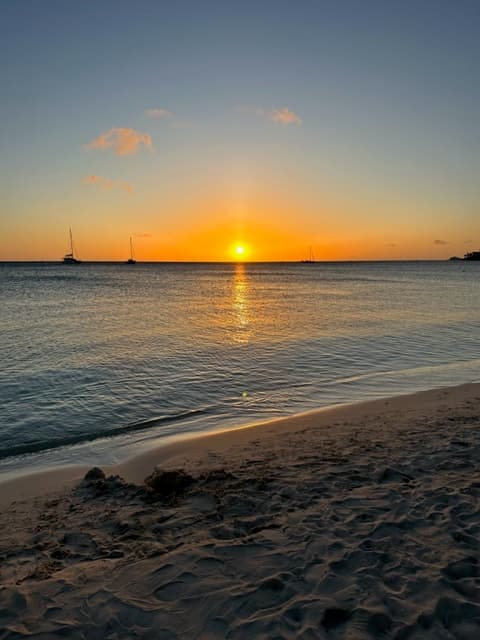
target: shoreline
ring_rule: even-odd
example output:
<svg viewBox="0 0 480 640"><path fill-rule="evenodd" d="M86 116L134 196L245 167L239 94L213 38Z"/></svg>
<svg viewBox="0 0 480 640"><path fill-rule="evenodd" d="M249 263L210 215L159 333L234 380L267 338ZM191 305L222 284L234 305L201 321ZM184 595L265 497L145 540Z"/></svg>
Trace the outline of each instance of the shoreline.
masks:
<svg viewBox="0 0 480 640"><path fill-rule="evenodd" d="M52 492L0 506L0 615L4 640L32 634L43 637L98 638L199 638L239 640L246 638L352 638L370 640L379 638L476 640L480 635L480 471L480 385L476 383L322 410L251 427L177 442L109 469L92 471L82 479L50 477ZM40 488L40 477L30 477L29 487ZM146 483L142 482L157 463L161 467Z"/></svg>
<svg viewBox="0 0 480 640"><path fill-rule="evenodd" d="M189 464L193 459L198 463L202 456L206 455L209 449L214 450L245 443L256 435L256 431L273 435L308 428L324 428L343 420L360 420L367 415L404 409L405 404L410 406L413 402L415 409L430 407L436 409L439 400L460 404L471 393L480 393L480 383L472 382L383 398L323 407L289 416L248 424L222 430L183 434L166 437L167 442L155 446L150 450L131 457L116 465L107 465L103 467L107 474L119 475L128 482L142 483L146 476L157 466L162 464L169 468L175 464ZM0 480L0 507L13 501L37 498L59 490L67 489L75 485L93 465L85 464L77 464L21 473L16 477Z"/></svg>
<svg viewBox="0 0 480 640"><path fill-rule="evenodd" d="M409 411L440 410L447 406L452 408L462 403L473 394L480 394L480 383L467 383L451 387L444 387L378 399L330 406L267 421L250 424L227 430L196 434L166 445L161 445L149 451L134 457L120 464L108 467L108 472L120 475L128 482L143 482L142 471L162 464L167 468L201 463L201 459L211 451L217 451L229 447L244 445L254 438L265 436L269 437L311 429L319 429L338 426L339 422L359 421L372 416L378 417L385 413L405 410ZM438 404L443 401L445 405Z"/></svg>

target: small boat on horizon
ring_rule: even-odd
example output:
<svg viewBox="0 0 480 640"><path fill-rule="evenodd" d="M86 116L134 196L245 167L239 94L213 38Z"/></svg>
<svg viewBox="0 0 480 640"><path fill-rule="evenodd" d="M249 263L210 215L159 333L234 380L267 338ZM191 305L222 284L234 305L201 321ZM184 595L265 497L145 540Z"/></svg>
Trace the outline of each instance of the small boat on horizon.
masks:
<svg viewBox="0 0 480 640"><path fill-rule="evenodd" d="M72 233L71 228L69 229L70 247L70 253L65 254L63 258L63 263L66 264L81 264L82 262L81 260L75 257L73 244Z"/></svg>
<svg viewBox="0 0 480 640"><path fill-rule="evenodd" d="M132 237L130 237L130 257L126 262L126 264L134 264L136 263L136 259L134 258L133 245L132 241Z"/></svg>
<svg viewBox="0 0 480 640"><path fill-rule="evenodd" d="M306 259L302 259L300 263L307 264L315 263L315 260L312 248L310 245L309 250L309 257Z"/></svg>

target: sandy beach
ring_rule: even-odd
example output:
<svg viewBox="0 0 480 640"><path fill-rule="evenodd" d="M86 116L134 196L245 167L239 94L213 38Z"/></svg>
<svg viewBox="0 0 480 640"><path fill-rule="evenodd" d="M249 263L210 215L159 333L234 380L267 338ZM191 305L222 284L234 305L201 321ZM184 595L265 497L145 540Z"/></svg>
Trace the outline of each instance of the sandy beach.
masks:
<svg viewBox="0 0 480 640"><path fill-rule="evenodd" d="M310 413L249 428L186 440L155 450L115 468L87 473L88 467L32 476L0 485L0 640L24 638L118 639L123 638L212 638L475 639L480 638L480 384L470 384Z"/></svg>

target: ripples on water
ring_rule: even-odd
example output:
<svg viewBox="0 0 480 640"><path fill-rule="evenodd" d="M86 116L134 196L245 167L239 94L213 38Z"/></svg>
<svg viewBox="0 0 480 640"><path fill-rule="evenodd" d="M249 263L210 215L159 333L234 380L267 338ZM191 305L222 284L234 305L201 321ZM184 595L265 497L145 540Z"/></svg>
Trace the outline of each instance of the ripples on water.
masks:
<svg viewBox="0 0 480 640"><path fill-rule="evenodd" d="M407 263L226 264L82 264L4 264L0 266L1 305L0 438L0 471L30 465L98 460L105 463L125 456L159 436L241 424L318 407L480 379L480 263Z"/></svg>

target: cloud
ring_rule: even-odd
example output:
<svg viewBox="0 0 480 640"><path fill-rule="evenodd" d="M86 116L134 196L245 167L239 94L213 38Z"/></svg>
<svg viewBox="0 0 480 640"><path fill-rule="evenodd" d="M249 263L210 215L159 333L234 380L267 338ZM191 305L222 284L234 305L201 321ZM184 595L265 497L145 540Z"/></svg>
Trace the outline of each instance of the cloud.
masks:
<svg viewBox="0 0 480 640"><path fill-rule="evenodd" d="M148 117L156 119L168 119L168 124L170 128L175 128L180 129L193 127L192 121L179 119L175 114L165 109L161 108L153 108L151 109L146 109L144 113Z"/></svg>
<svg viewBox="0 0 480 640"><path fill-rule="evenodd" d="M152 234L146 233L136 233L135 232L134 237L143 238L149 238L153 237Z"/></svg>
<svg viewBox="0 0 480 640"><path fill-rule="evenodd" d="M284 107L279 109L275 109L270 112L270 116L271 120L277 123L284 125L294 124L299 125L303 123L300 117L286 107Z"/></svg>
<svg viewBox="0 0 480 640"><path fill-rule="evenodd" d="M146 148L152 148L152 140L149 134L140 132L130 128L113 128L108 131L103 133L83 147L88 151L94 149L104 150L111 149L118 155L122 156L136 153L142 145Z"/></svg>
<svg viewBox="0 0 480 640"><path fill-rule="evenodd" d="M435 239L437 240L434 240L433 244L436 245L442 246L450 244L449 242L444 240L439 239Z"/></svg>
<svg viewBox="0 0 480 640"><path fill-rule="evenodd" d="M386 246L389 247L397 247L397 244L392 242L393 243L387 243Z"/></svg>
<svg viewBox="0 0 480 640"><path fill-rule="evenodd" d="M173 114L167 110L162 108L153 108L149 109L146 109L144 113L147 116L153 118L158 118L171 117Z"/></svg>
<svg viewBox="0 0 480 640"><path fill-rule="evenodd" d="M260 107L255 107L243 106L239 107L239 111L245 113L249 113L266 118L278 124L287 125L293 124L300 125L302 124L302 119L292 111L286 107L267 109Z"/></svg>
<svg viewBox="0 0 480 640"><path fill-rule="evenodd" d="M82 183L88 185L95 185L105 191L109 191L115 188L123 191L127 193L132 193L134 189L132 185L126 181L122 180L113 181L109 178L104 177L95 175L91 175L86 177L82 181Z"/></svg>

